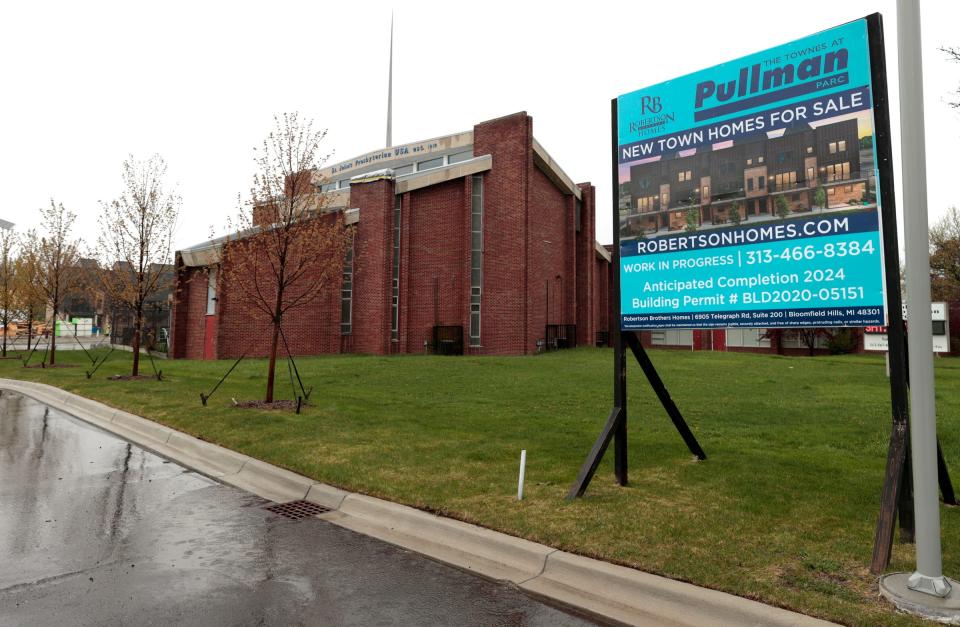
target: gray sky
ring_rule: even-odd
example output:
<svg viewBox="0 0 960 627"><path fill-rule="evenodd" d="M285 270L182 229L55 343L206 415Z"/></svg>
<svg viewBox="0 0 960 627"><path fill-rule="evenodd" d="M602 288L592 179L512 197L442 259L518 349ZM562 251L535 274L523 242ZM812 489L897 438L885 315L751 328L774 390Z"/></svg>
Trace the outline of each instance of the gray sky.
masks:
<svg viewBox="0 0 960 627"><path fill-rule="evenodd" d="M168 160L170 180L184 197L176 248L205 241L211 229L223 231L227 216L238 212L237 194L250 188L253 148L270 129L274 112L298 111L330 130L326 144L336 162L384 146L390 2L126 2L5 3L0 21L0 69L4 96L0 104L0 166L6 200L0 214L22 229L38 225L38 209L53 197L78 214L77 235L92 243L96 237L100 201L120 193L122 162L129 153L143 159L156 152ZM534 119L535 136L575 181L592 181L598 188L598 241L612 242L610 203L610 99L620 94L783 43L877 11L884 14L895 143L898 152L895 2L808 0L803 6L748 0L737 2L489 2L478 5L454 2L409 2L395 5L394 141L399 144L470 129L474 123L525 109ZM938 46L960 46L960 1L923 1L922 16L930 221L960 202L957 150L960 146L960 112L946 105L960 86L960 64L949 62Z"/></svg>

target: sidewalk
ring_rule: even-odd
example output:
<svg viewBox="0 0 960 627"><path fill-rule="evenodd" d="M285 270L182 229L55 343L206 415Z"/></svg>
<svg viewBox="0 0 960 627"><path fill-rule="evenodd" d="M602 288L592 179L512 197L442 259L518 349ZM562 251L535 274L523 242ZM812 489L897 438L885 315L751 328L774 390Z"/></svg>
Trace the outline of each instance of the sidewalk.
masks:
<svg viewBox="0 0 960 627"><path fill-rule="evenodd" d="M42 383L0 379L0 389L22 394L99 427L222 482L278 502L307 500L330 510L317 516L339 526L375 537L488 578L509 581L529 592L616 621L637 625L775 625L810 626L831 624L817 619L724 593L571 554L549 547L362 494L346 492L224 448L200 440L148 420Z"/></svg>

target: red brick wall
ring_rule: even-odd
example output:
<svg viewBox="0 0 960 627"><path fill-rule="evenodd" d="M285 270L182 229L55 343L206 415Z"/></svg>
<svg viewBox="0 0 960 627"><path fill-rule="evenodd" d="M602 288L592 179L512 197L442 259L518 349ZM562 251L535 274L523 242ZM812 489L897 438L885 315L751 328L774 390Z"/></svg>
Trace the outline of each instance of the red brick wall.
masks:
<svg viewBox="0 0 960 627"><path fill-rule="evenodd" d="M171 334L173 341L172 351L175 358L202 359L203 353L208 277L207 268L179 267L177 273L177 282L174 293Z"/></svg>
<svg viewBox="0 0 960 627"><path fill-rule="evenodd" d="M493 171L484 175L484 243L481 336L482 352L486 354L514 354L531 352L535 348L527 330L534 325L530 315L539 315L537 322L542 324L543 316L536 304L527 302L529 278L527 262L529 243L527 236L529 211L523 211L528 205L528 180L532 167L532 121L524 112L478 124L474 128L474 155L492 155ZM542 291L542 277L537 277L531 291L538 282Z"/></svg>
<svg viewBox="0 0 960 627"><path fill-rule="evenodd" d="M433 325L463 325L464 345L468 343L469 319L465 312L470 288L470 186L468 177L405 194L401 217L401 241L400 352L422 353L425 341L430 341Z"/></svg>
<svg viewBox="0 0 960 627"><path fill-rule="evenodd" d="M390 352L390 319L392 243L392 225L395 197L393 180L382 179L370 182L353 184L350 191L350 206L360 207L360 218L357 228L354 262L353 301L353 331L352 344L354 352L362 353L385 354Z"/></svg>
<svg viewBox="0 0 960 627"><path fill-rule="evenodd" d="M225 261L221 270L218 287L216 344L214 353L217 358L237 358L243 353L254 358L269 355L273 327L270 314L255 305L255 301L233 284L246 278L231 272L229 261ZM335 268L328 286L318 297L288 310L284 315L282 328L283 334L278 343L278 356L335 353L340 350L340 308L339 291L341 280L342 260L324 260L318 263L334 263ZM322 273L318 269L286 288L285 298L292 298L312 286ZM271 300L274 292L273 280L262 264L260 283L270 294L266 299ZM335 216L320 218L332 222Z"/></svg>
<svg viewBox="0 0 960 627"><path fill-rule="evenodd" d="M537 168L532 167L530 179L531 187L528 214L528 229L527 292L528 318L526 348L527 352L535 350L536 339L545 338L545 325L576 324L574 301L576 286L572 196L564 196L550 180Z"/></svg>

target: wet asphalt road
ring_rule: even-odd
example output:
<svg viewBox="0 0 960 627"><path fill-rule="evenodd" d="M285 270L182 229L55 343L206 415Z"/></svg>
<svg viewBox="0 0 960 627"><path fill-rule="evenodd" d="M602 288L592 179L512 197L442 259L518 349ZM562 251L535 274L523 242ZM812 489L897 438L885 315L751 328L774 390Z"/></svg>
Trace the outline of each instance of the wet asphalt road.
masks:
<svg viewBox="0 0 960 627"><path fill-rule="evenodd" d="M293 521L263 510L269 502L187 470L87 424L18 395L5 392L0 397L0 625L458 625L529 625L558 626L595 624L537 601L511 586L488 581L315 518Z"/></svg>

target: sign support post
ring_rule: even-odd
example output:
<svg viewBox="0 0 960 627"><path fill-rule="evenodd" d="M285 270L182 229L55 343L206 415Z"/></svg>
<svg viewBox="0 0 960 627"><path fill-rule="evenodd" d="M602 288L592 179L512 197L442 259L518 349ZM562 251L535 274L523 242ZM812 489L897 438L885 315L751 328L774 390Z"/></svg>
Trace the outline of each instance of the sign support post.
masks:
<svg viewBox="0 0 960 627"><path fill-rule="evenodd" d="M898 607L909 612L943 620L960 618L960 597L942 571L937 466L937 445L933 361L929 348L932 342L932 328L925 324L913 324L908 354L911 377L911 439L916 545L916 570L913 574L895 573L881 579L880 591ZM905 220L906 285L908 309L925 314L930 308L930 294L925 159L919 7L918 0L898 0L898 48L901 113L903 203L911 209Z"/></svg>

